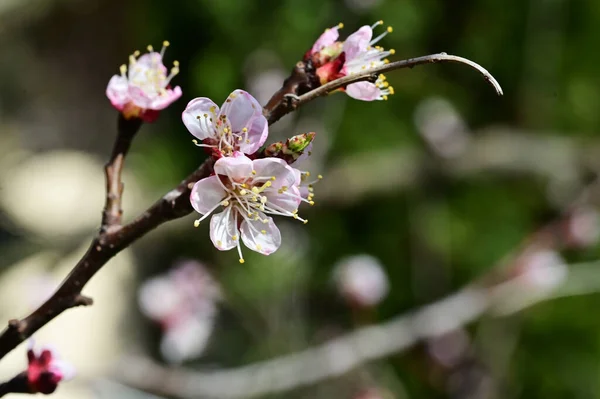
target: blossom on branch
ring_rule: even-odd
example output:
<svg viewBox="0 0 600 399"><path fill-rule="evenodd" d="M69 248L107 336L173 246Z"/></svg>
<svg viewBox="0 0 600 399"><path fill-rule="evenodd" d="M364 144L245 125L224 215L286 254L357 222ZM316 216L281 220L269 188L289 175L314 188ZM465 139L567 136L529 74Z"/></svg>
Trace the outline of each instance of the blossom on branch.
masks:
<svg viewBox="0 0 600 399"><path fill-rule="evenodd" d="M120 68L120 75L114 75L109 82L105 93L114 107L121 112L126 119L140 118L146 122L154 122L161 111L183 95L180 87L171 88L170 83L171 79L179 73L179 63L175 61L170 73L163 63L163 57L169 42L165 41L160 52L155 52L152 47L148 45L148 53L140 56L139 50L129 56L129 66L124 64Z"/></svg>
<svg viewBox="0 0 600 399"><path fill-rule="evenodd" d="M235 151L239 151L245 154L254 154L266 141L268 134L268 123L262 112L262 108L256 99L248 93L242 90L235 90L228 97L220 109L212 100L204 97L193 99L188 104L182 115L183 122L187 128L199 141L194 141L197 146L209 148L217 157L224 155L229 156Z"/></svg>
<svg viewBox="0 0 600 399"><path fill-rule="evenodd" d="M368 70L388 63L387 56L395 54L395 50L386 50L376 44L391 31L391 27L373 39L373 28L383 24L383 21L379 21L371 26L363 26L342 42L338 41L339 36L338 29L344 26L342 24L326 30L307 53L304 58L305 62L311 62L316 69L316 74L321 85L346 76L368 71ZM384 75L380 74L376 82L359 82L350 84L344 89L350 97L363 101L386 100L394 91L387 81Z"/></svg>
<svg viewBox="0 0 600 399"><path fill-rule="evenodd" d="M28 358L27 379L28 386L31 393L36 393L49 394L54 392L61 381L69 380L75 376L75 370L72 365L60 359L56 351L48 348L44 348L37 350L33 348L33 343L31 343L27 353Z"/></svg>
<svg viewBox="0 0 600 399"><path fill-rule="evenodd" d="M289 166L284 160L275 158L251 159L236 151L229 157L223 157L217 160L214 166L215 175L202 179L195 184L191 193L191 203L194 209L204 216L195 221L195 226L212 214L210 225L210 237L216 248L223 251L237 248L239 254L240 262L244 262L240 241L252 250L267 255L276 251L281 243L281 234L273 220L268 214L292 217L306 223L308 221L298 216L298 208L301 202L313 204L311 192L311 199L303 197L299 188L301 181L301 172ZM216 209L223 207L223 212L213 214Z"/></svg>

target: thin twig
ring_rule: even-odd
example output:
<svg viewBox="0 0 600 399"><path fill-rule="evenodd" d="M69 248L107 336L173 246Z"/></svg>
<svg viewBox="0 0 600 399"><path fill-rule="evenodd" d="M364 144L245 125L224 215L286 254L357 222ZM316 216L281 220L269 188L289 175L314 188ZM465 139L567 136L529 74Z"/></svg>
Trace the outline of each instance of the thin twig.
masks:
<svg viewBox="0 0 600 399"><path fill-rule="evenodd" d="M143 213L130 223L108 234L99 234L92 242L88 250L57 290L45 303L28 316L20 320L11 320L8 326L0 336L0 359L39 329L67 309L77 306L91 304L91 299L81 295L81 291L90 279L113 257L136 240L163 223L185 216L193 211L189 199L192 184L201 179L208 176L212 171L213 160L209 159L175 188L160 199Z"/></svg>
<svg viewBox="0 0 600 399"><path fill-rule="evenodd" d="M311 101L318 97L323 96L337 89L345 87L350 84L362 81L371 81L376 80L378 75L399 69L408 68L412 68L419 65L446 62L450 62L464 64L476 70L483 76L486 81L492 85L498 95L503 95L502 88L495 78L484 68L478 64L465 58L444 53L441 53L393 62L355 74L343 77L325 84L306 93L298 96L298 93L289 92L282 96L279 104L266 108L269 112L265 113L272 124L286 114Z"/></svg>
<svg viewBox="0 0 600 399"><path fill-rule="evenodd" d="M122 114L119 114L118 125L118 132L110 159L105 166L106 192L106 199L105 206L103 211L101 233L111 233L120 227L122 214L123 212L121 207L124 185L121 179L121 175L124 164L124 160L129 150L132 141L135 135L141 126L142 120L137 118L129 119L125 119Z"/></svg>
<svg viewBox="0 0 600 399"><path fill-rule="evenodd" d="M520 276L491 286L473 285L425 307L377 325L364 327L315 347L293 354L233 369L202 372L183 369L171 369L161 366L146 358L134 357L125 358L115 374L116 379L131 386L151 392L185 399L200 398L213 398L226 399L249 398L280 393L340 376L365 363L403 352L422 340L433 338L455 330L474 321L490 311L493 315L498 310L505 316L542 302L565 295L583 295L600 291L600 279L587 279L592 264L572 265L569 277L564 286L556 290L534 289L525 277ZM512 307L507 311L505 305L520 298L522 306ZM592 267L597 267L600 262L595 262ZM582 280L587 283L580 288Z"/></svg>

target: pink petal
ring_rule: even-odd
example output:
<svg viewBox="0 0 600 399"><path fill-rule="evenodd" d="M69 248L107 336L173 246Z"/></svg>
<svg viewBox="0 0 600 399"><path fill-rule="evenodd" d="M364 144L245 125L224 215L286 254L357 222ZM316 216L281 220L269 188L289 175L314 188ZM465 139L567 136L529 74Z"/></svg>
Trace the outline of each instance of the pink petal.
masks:
<svg viewBox="0 0 600 399"><path fill-rule="evenodd" d="M182 119L189 132L196 137L201 140L207 139L215 136L214 126L213 124L216 120L216 116L219 111L219 107L209 99L204 97L191 100L182 114ZM204 115L208 115L208 117L213 119L213 123L209 120L211 119L205 120ZM203 119L198 119L199 117Z"/></svg>
<svg viewBox="0 0 600 399"><path fill-rule="evenodd" d="M145 73L147 69L158 69L164 73L167 74L167 69L162 62L162 58L160 54L156 52L149 52L151 53L146 53L140 56L137 60L135 67L129 69L129 75L131 81L134 75L135 76L145 77Z"/></svg>
<svg viewBox="0 0 600 399"><path fill-rule="evenodd" d="M233 156L220 158L215 162L214 169L216 174L227 176L231 179L238 181L246 179L252 176L253 162L247 157L240 152L235 151Z"/></svg>
<svg viewBox="0 0 600 399"><path fill-rule="evenodd" d="M75 367L71 364L65 361L61 360L54 360L49 368L49 372L50 371L57 375L61 377L61 381L67 381L73 379L76 375L76 371Z"/></svg>
<svg viewBox="0 0 600 399"><path fill-rule="evenodd" d="M321 50L325 47L329 46L335 43L339 37L339 28L340 27L336 26L331 28L325 30L325 31L317 40L312 47L311 50L312 53L317 52Z"/></svg>
<svg viewBox="0 0 600 399"><path fill-rule="evenodd" d="M370 26L365 25L349 36L345 41L343 45L342 51L346 54L346 62L348 62L355 58L359 53L366 51L369 44L372 38L372 30Z"/></svg>
<svg viewBox="0 0 600 399"><path fill-rule="evenodd" d="M256 172L256 177L276 177L272 182L272 188L280 188L284 186L289 187L295 185L297 180L297 176L293 169L282 159L269 157L271 158L263 158L252 161L253 168Z"/></svg>
<svg viewBox="0 0 600 399"><path fill-rule="evenodd" d="M240 229L242 239L245 245L250 249L265 255L269 255L277 250L281 244L281 236L279 230L271 217L266 217L266 215L259 213L260 219L267 219L268 223L264 223L260 220L247 219L241 225Z"/></svg>
<svg viewBox="0 0 600 399"><path fill-rule="evenodd" d="M221 110L219 116L223 115L227 116L227 119L233 132L241 132L246 126L249 130L254 119L262 115L262 108L256 99L246 92L238 89L231 93L223 105Z"/></svg>
<svg viewBox="0 0 600 399"><path fill-rule="evenodd" d="M136 86L130 85L129 88L129 95L133 104L140 108L145 109L149 108L152 103L153 97L148 93L141 88Z"/></svg>
<svg viewBox="0 0 600 399"><path fill-rule="evenodd" d="M161 110L167 107L182 96L182 89L178 86L173 89L169 89L164 93L155 97L148 108L154 110Z"/></svg>
<svg viewBox="0 0 600 399"><path fill-rule="evenodd" d="M120 111L121 111L126 104L130 101L129 90L129 84L127 79L123 77L118 75L114 75L110 80L106 90L106 94L110 101L113 106Z"/></svg>
<svg viewBox="0 0 600 399"><path fill-rule="evenodd" d="M176 364L180 363L185 360L195 358L202 354L208 342L213 329L214 321L213 317L201 318L197 318L192 315L190 315L167 330L161 340L160 348L162 354L169 363Z"/></svg>
<svg viewBox="0 0 600 399"><path fill-rule="evenodd" d="M213 215L210 222L210 236L211 240L217 249L223 251L229 250L237 246L237 240L233 240L233 236L238 236L239 241L239 233L237 227L236 219L237 211L232 209L232 207L227 207L223 212Z"/></svg>
<svg viewBox="0 0 600 399"><path fill-rule="evenodd" d="M141 312L146 316L154 320L159 322L167 318L177 312L179 306L182 298L180 296L176 286L172 283L170 279L163 277L155 277L143 283L138 292L138 302Z"/></svg>
<svg viewBox="0 0 600 399"><path fill-rule="evenodd" d="M192 207L200 214L204 215L212 211L227 195L225 190L219 180L219 176L210 176L199 181L194 185L191 191L190 199Z"/></svg>
<svg viewBox="0 0 600 399"><path fill-rule="evenodd" d="M374 83L366 82L359 82L348 85L346 89L346 93L351 97L359 100L368 101L378 100L381 96L381 91Z"/></svg>
<svg viewBox="0 0 600 399"><path fill-rule="evenodd" d="M243 152L247 154L252 154L259 150L266 140L268 136L268 123L265 117L261 114L253 119L248 127L248 135L247 135L249 143L242 141L239 145L239 149Z"/></svg>
<svg viewBox="0 0 600 399"><path fill-rule="evenodd" d="M280 194L277 190L269 190L265 192L265 194L268 200L268 204L273 204L282 209L289 212L293 212L297 210L301 202L301 193L296 186L290 186L286 192ZM309 195L307 194L304 198L305 198Z"/></svg>

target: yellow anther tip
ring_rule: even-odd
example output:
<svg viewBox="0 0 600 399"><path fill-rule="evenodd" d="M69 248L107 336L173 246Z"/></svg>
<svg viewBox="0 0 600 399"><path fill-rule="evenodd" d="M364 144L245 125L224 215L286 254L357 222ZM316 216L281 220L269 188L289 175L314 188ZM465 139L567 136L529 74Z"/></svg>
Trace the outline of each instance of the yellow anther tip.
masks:
<svg viewBox="0 0 600 399"><path fill-rule="evenodd" d="M306 218L303 222L303 224L307 224L308 222L308 221Z"/></svg>
<svg viewBox="0 0 600 399"><path fill-rule="evenodd" d="M244 264L245 262L246 261L242 258L240 258L239 261L240 264Z"/></svg>
<svg viewBox="0 0 600 399"><path fill-rule="evenodd" d="M148 51L151 52L153 51L153 47L152 45L148 45L147 48Z"/></svg>
<svg viewBox="0 0 600 399"><path fill-rule="evenodd" d="M195 220L194 223L194 227L198 227L200 225L200 221L199 220Z"/></svg>
<svg viewBox="0 0 600 399"><path fill-rule="evenodd" d="M387 32L389 33L393 32L393 28L390 26L387 27Z"/></svg>
<svg viewBox="0 0 600 399"><path fill-rule="evenodd" d="M378 25L383 24L383 20L379 20L378 22L377 20L377 24L380 24Z"/></svg>
<svg viewBox="0 0 600 399"><path fill-rule="evenodd" d="M322 175L318 175L318 179L322 179L324 177Z"/></svg>
<svg viewBox="0 0 600 399"><path fill-rule="evenodd" d="M309 200L309 203L312 207L315 203L315 202L311 200L310 202Z"/></svg>
<svg viewBox="0 0 600 399"><path fill-rule="evenodd" d="M178 60L174 60L176 61L173 61L173 65L176 67L178 67L180 64Z"/></svg>
<svg viewBox="0 0 600 399"><path fill-rule="evenodd" d="M338 25L338 28L341 29L344 27L344 24L340 22Z"/></svg>
<svg viewBox="0 0 600 399"><path fill-rule="evenodd" d="M394 55L396 51L394 50L396 49L390 49L389 51L391 55Z"/></svg>
<svg viewBox="0 0 600 399"><path fill-rule="evenodd" d="M170 46L170 42L166 40L164 41L163 42L163 46L166 47Z"/></svg>

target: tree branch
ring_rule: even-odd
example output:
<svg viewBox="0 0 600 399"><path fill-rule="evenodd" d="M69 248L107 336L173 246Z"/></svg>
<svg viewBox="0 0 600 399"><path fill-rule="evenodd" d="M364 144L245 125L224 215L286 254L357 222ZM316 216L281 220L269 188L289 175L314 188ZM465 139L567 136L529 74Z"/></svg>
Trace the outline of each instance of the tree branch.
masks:
<svg viewBox="0 0 600 399"><path fill-rule="evenodd" d="M11 320L8 326L0 336L0 359L39 329L67 309L78 306L92 304L91 299L81 295L81 291L91 278L114 256L133 242L158 226L164 223L190 214L192 209L189 199L192 184L209 175L212 171L213 159L208 159L195 171L180 183L178 187L166 194L143 213L130 223L106 233L100 233L92 242L86 253L76 265L54 294L41 306L28 316L20 320Z"/></svg>
<svg viewBox="0 0 600 399"><path fill-rule="evenodd" d="M292 90L299 85L289 87L286 93L282 93L278 92L269 102L265 108L265 115L270 123L274 123L288 113L316 98L328 94L337 89L345 87L350 84L362 81L375 81L380 74L403 68L412 68L419 65L446 62L450 62L464 64L478 71L488 83L492 85L498 95L504 95L500 85L497 81L488 71L478 64L465 58L444 53L441 53L393 62L355 74L346 76L332 81L303 94Z"/></svg>
<svg viewBox="0 0 600 399"><path fill-rule="evenodd" d="M490 286L479 284L471 285L447 297L417 310L377 325L361 328L313 348L274 359L232 369L207 372L166 368L146 358L134 357L125 358L115 374L117 380L142 390L185 399L199 398L240 399L280 393L340 376L365 363L403 352L421 341L443 335L472 322L487 313L504 316L517 312L544 301L565 296L584 295L600 291L600 280L595 272L599 262L572 266L568 280L561 288L548 291L533 289L526 279L521 276Z"/></svg>
<svg viewBox="0 0 600 399"><path fill-rule="evenodd" d="M118 122L118 132L110 159L105 166L106 192L106 199L102 217L101 233L109 233L114 231L120 227L122 214L123 212L121 207L124 185L121 179L121 175L124 164L124 160L129 150L132 141L135 135L141 126L143 120L136 118L126 120L120 112Z"/></svg>
<svg viewBox="0 0 600 399"><path fill-rule="evenodd" d="M27 374L26 372L22 372L8 381L0 384L0 398L10 393L31 393L28 382Z"/></svg>

